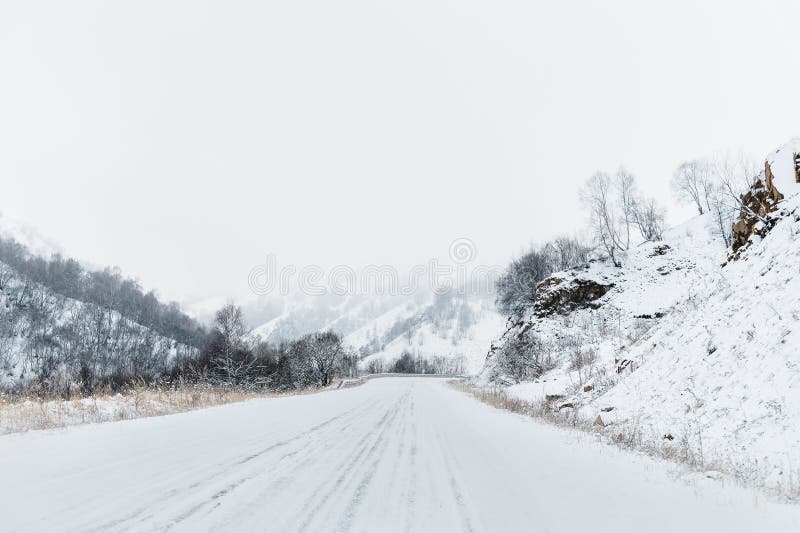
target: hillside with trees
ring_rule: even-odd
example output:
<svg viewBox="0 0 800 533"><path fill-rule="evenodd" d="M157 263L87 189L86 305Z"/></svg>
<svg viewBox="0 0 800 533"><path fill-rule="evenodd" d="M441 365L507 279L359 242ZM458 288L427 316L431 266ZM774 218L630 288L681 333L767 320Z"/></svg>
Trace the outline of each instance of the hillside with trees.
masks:
<svg viewBox="0 0 800 533"><path fill-rule="evenodd" d="M205 327L186 315L175 302L163 303L153 290L145 292L137 281L123 276L118 269L88 270L76 260L56 254L46 257L32 253L26 246L7 236L0 238L0 389L11 394L69 398L92 395L99 391L123 391L137 386L174 387L197 384L245 390L284 390L328 386L336 376L355 374L355 360L337 334L331 332L311 333L292 341L273 345L251 339L240 308L231 304L219 310L211 327Z"/></svg>
<svg viewBox="0 0 800 533"><path fill-rule="evenodd" d="M583 193L593 239L588 261L551 273L538 262L512 263L508 277L522 264L529 265L517 284L503 284L497 305L509 311L509 327L491 347L478 383L489 384L547 419L592 429L623 445L685 462L698 469L715 469L784 494L797 493L796 454L800 441L796 426L800 415L796 317L800 316L796 271L800 189L800 140L794 139L766 157L763 170L741 158L693 160L677 167L672 184L677 198L696 209L696 217L673 228L662 228L658 209L638 200L628 174L619 172L613 179L599 172L588 181ZM522 301L521 308L508 309L506 301ZM529 278L540 280L531 291Z"/></svg>

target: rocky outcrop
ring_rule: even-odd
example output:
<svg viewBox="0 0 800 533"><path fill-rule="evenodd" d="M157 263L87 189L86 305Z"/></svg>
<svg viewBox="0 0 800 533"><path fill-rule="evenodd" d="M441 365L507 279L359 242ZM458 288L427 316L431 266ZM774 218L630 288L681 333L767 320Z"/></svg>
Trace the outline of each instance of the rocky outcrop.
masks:
<svg viewBox="0 0 800 533"><path fill-rule="evenodd" d="M534 314L540 318L556 314L565 314L580 308L596 308L600 306L596 301L607 293L613 287L613 283L603 284L590 279L575 278L567 280L555 276L545 280L538 286L536 300L534 307Z"/></svg>
<svg viewBox="0 0 800 533"><path fill-rule="evenodd" d="M760 222L764 220L767 214L775 210L776 203L783 198L776 189L772 189L759 178L742 198L742 205L738 219L733 225L732 230L733 234L732 251L730 259L735 260L739 259L742 250L750 240Z"/></svg>
<svg viewBox="0 0 800 533"><path fill-rule="evenodd" d="M765 163L764 173L753 183L748 191L741 199L741 207L738 219L732 226L733 236L732 251L728 260L738 260L754 234L764 236L773 225L774 217L768 216L777 209L777 204L785 198L785 191L781 192L778 186L791 188L800 183L800 155L790 146L786 146L772 154ZM774 164L782 163L780 175L781 179L777 180L773 167L770 163L770 157ZM778 157L783 152L784 156Z"/></svg>
<svg viewBox="0 0 800 533"><path fill-rule="evenodd" d="M769 163L765 161L765 168L764 175L756 180L741 199L742 206L737 220L733 225L732 229L733 235L732 251L729 260L738 260L753 235L757 233L764 233L769 230L764 223L767 219L767 215L776 210L777 203L784 199L784 195L777 189L773 173Z"/></svg>

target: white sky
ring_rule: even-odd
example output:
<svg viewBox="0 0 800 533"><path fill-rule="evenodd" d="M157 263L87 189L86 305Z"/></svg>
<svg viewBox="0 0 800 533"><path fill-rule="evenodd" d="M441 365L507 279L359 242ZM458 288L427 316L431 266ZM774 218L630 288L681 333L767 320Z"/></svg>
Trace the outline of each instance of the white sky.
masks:
<svg viewBox="0 0 800 533"><path fill-rule="evenodd" d="M642 190L670 203L668 181L679 161L718 150L743 148L760 157L800 131L800 2L628 2L442 1L310 0L259 2L107 2L0 2L0 211L32 223L75 256L102 265L115 264L168 297L184 300L245 295L249 269L273 252L281 264L393 264L403 267L446 255L451 240L466 236L476 242L482 262L504 262L528 243L578 229L584 223L575 191L593 171L625 165L638 176ZM671 208L673 222L689 213Z"/></svg>

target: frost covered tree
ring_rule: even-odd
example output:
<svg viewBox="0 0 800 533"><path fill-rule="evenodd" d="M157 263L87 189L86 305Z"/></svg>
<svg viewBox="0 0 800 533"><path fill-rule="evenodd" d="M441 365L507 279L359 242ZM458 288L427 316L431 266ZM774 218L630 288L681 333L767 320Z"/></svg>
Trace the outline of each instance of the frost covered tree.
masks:
<svg viewBox="0 0 800 533"><path fill-rule="evenodd" d="M209 347L211 360L214 373L220 377L223 384L230 386L240 385L245 382L249 381L257 362L253 352L246 341L247 327L244 320L242 309L234 304L229 303L216 312L214 323L215 327Z"/></svg>
<svg viewBox="0 0 800 533"><path fill-rule="evenodd" d="M741 210L752 212L751 208L742 203L742 197L758 177L758 166L753 159L741 152L737 154L723 153L710 158L697 159L682 163L675 171L672 182L673 190L678 200L695 206L699 214L708 213L712 221L714 234L724 241L726 248L732 244L732 225ZM750 213L757 217L757 213Z"/></svg>
<svg viewBox="0 0 800 533"><path fill-rule="evenodd" d="M239 351L245 348L245 336L247 332L243 314L241 307L229 303L215 313L215 327L220 339L220 356L223 358L231 358Z"/></svg>
<svg viewBox="0 0 800 533"><path fill-rule="evenodd" d="M555 272L569 269L587 262L591 249L579 240L572 237L562 236L539 247L532 248L520 257L512 260L503 275L499 277L495 285L496 295L496 306L499 311L507 316L520 315L534 303L538 284Z"/></svg>
<svg viewBox="0 0 800 533"><path fill-rule="evenodd" d="M509 340L495 356L495 365L493 371L495 378L508 379L517 382L537 377L553 367L551 348L536 335L515 336Z"/></svg>
<svg viewBox="0 0 800 533"><path fill-rule="evenodd" d="M580 193L581 200L588 213L589 223L596 245L602 249L616 266L621 265L617 258L618 253L628 250L632 244L632 231L638 231L644 240L660 240L662 236L665 216L664 211L653 199L644 199L638 193L634 175L621 167L613 177L604 172L597 172L585 183Z"/></svg>
<svg viewBox="0 0 800 533"><path fill-rule="evenodd" d="M627 249L622 238L622 230L613 195L612 179L607 173L597 172L587 181L581 191L581 200L589 213L590 228L598 245L605 251L615 266L620 264L616 257L618 251L623 251Z"/></svg>
<svg viewBox="0 0 800 533"><path fill-rule="evenodd" d="M712 165L713 185L713 193L711 197L711 212L714 223L715 234L722 238L727 248L733 243L732 226L740 212L744 211L756 218L762 218L751 207L743 202L743 197L758 178L759 174L758 166L754 159L741 152L735 155L728 153L716 156ZM758 200L754 195L753 200Z"/></svg>
<svg viewBox="0 0 800 533"><path fill-rule="evenodd" d="M589 260L589 256L591 252L591 247L578 238L566 236L559 236L545 245L544 248L547 252L552 263L553 272L560 271L569 269L584 264Z"/></svg>
<svg viewBox="0 0 800 533"><path fill-rule="evenodd" d="M714 189L711 177L711 164L703 158L681 163L674 173L671 184L675 196L680 202L693 204L701 215L710 210L710 204Z"/></svg>
<svg viewBox="0 0 800 533"><path fill-rule="evenodd" d="M340 337L331 331L313 334L309 345L310 349L309 355L314 373L319 384L323 387L329 385L337 368L345 356L345 349Z"/></svg>
<svg viewBox="0 0 800 533"><path fill-rule="evenodd" d="M631 242L631 227L634 223L636 217L637 205L637 194L635 180L634 176L621 166L614 176L614 187L617 198L618 211L619 239L619 245L625 249L629 249Z"/></svg>
<svg viewBox="0 0 800 533"><path fill-rule="evenodd" d="M291 343L288 350L292 360L296 383L300 385L312 384L323 387L329 385L344 361L351 363L350 356L343 343L341 337L331 331L308 334Z"/></svg>
<svg viewBox="0 0 800 533"><path fill-rule="evenodd" d="M633 213L633 223L637 228L642 238L648 241L662 240L665 223L665 210L660 206L651 198L638 198Z"/></svg>
<svg viewBox="0 0 800 533"><path fill-rule="evenodd" d="M499 311L506 315L519 315L532 305L535 299L537 285L553 272L553 267L546 252L539 248L533 249L511 262L504 273L498 280L496 284L497 299L496 304Z"/></svg>

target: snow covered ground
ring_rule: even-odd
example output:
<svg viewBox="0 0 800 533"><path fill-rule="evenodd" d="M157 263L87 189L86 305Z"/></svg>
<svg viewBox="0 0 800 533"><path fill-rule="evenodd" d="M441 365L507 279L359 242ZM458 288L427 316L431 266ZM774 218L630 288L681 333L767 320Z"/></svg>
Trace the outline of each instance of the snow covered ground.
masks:
<svg viewBox="0 0 800 533"><path fill-rule="evenodd" d="M178 415L0 436L0 526L7 531L208 531L550 531L674 532L678 531L779 532L800 531L800 508L765 501L756 494L682 471L678 468L594 442L586 436L538 424L532 420L484 405L435 378L382 378L356 388L305 396L257 400Z"/></svg>
<svg viewBox="0 0 800 533"><path fill-rule="evenodd" d="M800 194L780 202L773 229L763 238L754 235L752 244L739 260L725 264L726 251L711 232L712 222L706 214L665 232L663 242L641 244L623 255L619 269L605 260L553 276L551 287L576 287L579 281L590 281L612 287L591 306L539 316L535 308L495 344L515 348L511 341L523 338L540 341L553 365L536 379L511 384L506 390L511 396L531 403L551 402L565 417L577 414L584 422L600 421L609 435L635 431L642 447L679 450L706 467L729 472L776 492L795 497L800 493L800 374L798 319L800 315L800 279L797 275L800 256ZM504 382L497 355L489 358L481 379ZM788 162L775 167L786 175ZM792 153L792 149L784 148L780 153Z"/></svg>

